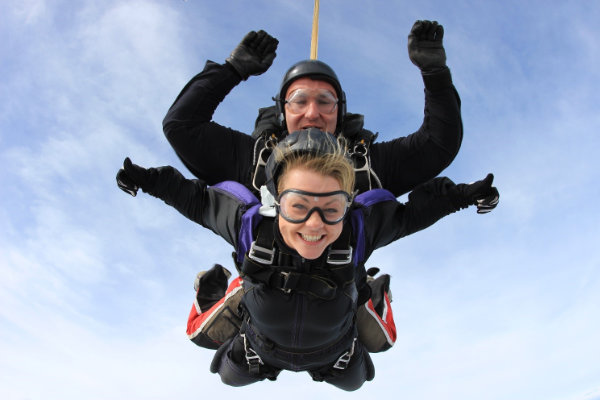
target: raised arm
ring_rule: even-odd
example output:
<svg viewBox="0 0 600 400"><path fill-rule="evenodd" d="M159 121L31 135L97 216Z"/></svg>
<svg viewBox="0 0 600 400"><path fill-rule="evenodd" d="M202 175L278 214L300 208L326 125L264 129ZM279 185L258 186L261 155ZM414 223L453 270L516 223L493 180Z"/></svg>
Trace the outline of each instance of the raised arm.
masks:
<svg viewBox="0 0 600 400"><path fill-rule="evenodd" d="M211 121L213 115L217 107L235 86L252 75L260 75L268 69L275 58L278 41L263 31L248 33L222 65L208 60L203 71L197 75L184 87L167 113L163 121L163 130L169 142L186 167L196 176L210 185L227 180L233 180L245 183L249 178L249 172L252 162L252 146L255 140L243 133L223 126Z"/></svg>
<svg viewBox="0 0 600 400"><path fill-rule="evenodd" d="M425 88L425 103L423 123L417 131L407 137L400 137L391 141L375 143L371 146L371 161L374 170L381 180L383 187L391 191L396 197L408 192L420 184L428 181L443 171L453 160L459 151L463 134L459 96L452 82L450 71L446 65L446 54L443 45L444 28L435 21L415 21L408 38L408 51L410 60L420 69Z"/></svg>

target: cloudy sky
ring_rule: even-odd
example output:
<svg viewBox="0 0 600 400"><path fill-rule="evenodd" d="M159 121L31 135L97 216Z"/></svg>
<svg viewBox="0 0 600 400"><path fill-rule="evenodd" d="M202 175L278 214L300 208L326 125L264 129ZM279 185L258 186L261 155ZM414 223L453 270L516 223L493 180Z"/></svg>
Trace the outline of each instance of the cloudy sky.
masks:
<svg viewBox="0 0 600 400"><path fill-rule="evenodd" d="M321 0L318 57L335 68L347 94L349 111L364 113L367 128L380 132L380 141L415 132L423 119L423 86L418 69L409 62L406 49L407 35L415 19L436 19L445 26L445 46L455 85L461 96L465 136L459 155L443 174L458 182L471 182L492 171L501 194L500 206L490 214L478 215L471 209L449 216L431 228L376 252L369 263L391 273L398 341L389 352L374 355L376 378L356 393L346 394L325 384L313 383L307 374L283 373L277 382L265 382L241 389L227 388L208 369L213 352L195 346L185 337L185 324L193 299L193 280L197 272L219 262L231 267L230 248L221 240L150 196L129 197L116 187L115 175L126 155L143 166L173 165L190 177L163 136L161 120L183 86L210 59L222 63L248 30L265 29L281 41L272 69L237 86L213 116L217 122L250 133L258 107L269 105L284 72L293 62L309 57L313 4L312 0L62 1L24 0L4 3L0 25L0 305L0 399L187 399L280 394L290 400L339 396L364 399L390 395L403 399L600 400L600 214L595 204L600 194L598 187L600 44L600 5L594 1L391 1Z"/></svg>

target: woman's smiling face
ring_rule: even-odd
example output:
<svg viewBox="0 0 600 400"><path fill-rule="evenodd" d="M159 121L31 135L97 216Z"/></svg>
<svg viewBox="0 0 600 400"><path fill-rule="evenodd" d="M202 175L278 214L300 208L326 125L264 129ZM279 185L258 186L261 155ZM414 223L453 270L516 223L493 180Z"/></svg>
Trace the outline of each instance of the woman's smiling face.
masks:
<svg viewBox="0 0 600 400"><path fill-rule="evenodd" d="M313 212L307 220L301 223L292 223L287 221L279 215L278 219L279 229L285 242L290 248L294 249L304 258L311 260L320 257L328 246L334 242L341 234L343 226L343 221L333 225L326 224L321 218L318 212ZM300 167L296 167L287 171L281 178L281 188L280 193L288 189L295 189L315 193L327 193L342 190L340 183L334 178L330 176L325 176L317 172Z"/></svg>

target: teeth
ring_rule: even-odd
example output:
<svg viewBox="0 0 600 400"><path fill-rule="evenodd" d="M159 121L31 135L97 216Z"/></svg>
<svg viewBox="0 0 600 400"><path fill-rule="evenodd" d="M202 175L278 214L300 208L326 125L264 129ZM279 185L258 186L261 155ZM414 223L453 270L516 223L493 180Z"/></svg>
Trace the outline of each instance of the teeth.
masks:
<svg viewBox="0 0 600 400"><path fill-rule="evenodd" d="M309 235L301 234L302 238L306 241L313 242L319 241L322 237L322 235Z"/></svg>

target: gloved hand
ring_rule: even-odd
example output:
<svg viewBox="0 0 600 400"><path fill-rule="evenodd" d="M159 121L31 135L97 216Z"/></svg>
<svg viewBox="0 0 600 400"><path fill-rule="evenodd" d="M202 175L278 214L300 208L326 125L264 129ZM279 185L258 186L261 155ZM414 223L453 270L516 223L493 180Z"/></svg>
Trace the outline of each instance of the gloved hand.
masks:
<svg viewBox="0 0 600 400"><path fill-rule="evenodd" d="M408 37L408 51L411 62L418 67L423 72L434 72L446 67L446 56L443 44L443 39L444 31L443 26L434 21L418 20L414 24Z"/></svg>
<svg viewBox="0 0 600 400"><path fill-rule="evenodd" d="M499 202L499 193L496 187L492 186L494 176L490 173L482 180L469 184L459 184L455 186L459 197L458 206L464 208L470 205L477 205L477 213L482 214L487 213L494 209Z"/></svg>
<svg viewBox="0 0 600 400"><path fill-rule="evenodd" d="M140 188L146 192L152 188L156 182L157 174L155 169L147 169L132 163L128 156L124 161L123 168L118 171L116 178L118 187L127 193L135 197L139 188Z"/></svg>
<svg viewBox="0 0 600 400"><path fill-rule="evenodd" d="M276 49L279 41L261 29L259 32L252 31L247 34L226 60L236 70L243 80L247 80L250 75L259 75L268 70L276 56Z"/></svg>

